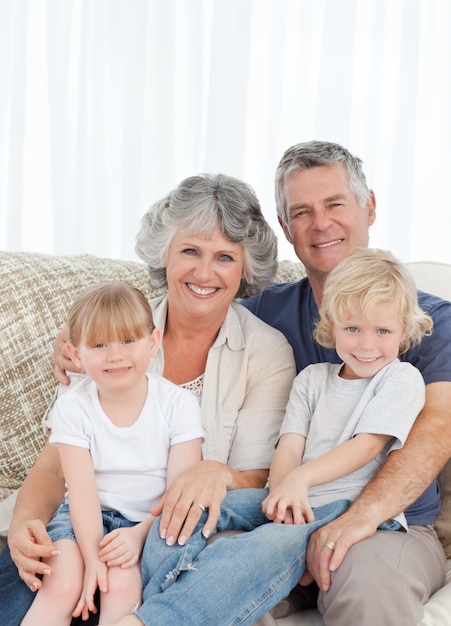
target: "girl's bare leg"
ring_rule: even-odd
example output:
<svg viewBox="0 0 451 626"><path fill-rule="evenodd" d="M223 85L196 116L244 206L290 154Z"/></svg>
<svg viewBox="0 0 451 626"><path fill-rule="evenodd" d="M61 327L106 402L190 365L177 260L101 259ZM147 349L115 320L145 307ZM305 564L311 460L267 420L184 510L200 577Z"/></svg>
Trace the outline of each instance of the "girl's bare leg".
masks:
<svg viewBox="0 0 451 626"><path fill-rule="evenodd" d="M142 603L142 583L141 578L140 565L136 564L135 566L125 569L118 567L111 567L108 571L108 592L101 594L101 608L99 626L108 626L122 618L126 619L130 617L134 619L131 624L136 624L142 626L142 622L132 614L133 609L137 608Z"/></svg>
<svg viewBox="0 0 451 626"><path fill-rule="evenodd" d="M55 547L60 551L59 555L46 560L53 572L51 576L44 576L43 583L23 621L20 626L69 626L72 618L72 613L80 597L84 568L82 557L76 542L70 539L63 539L54 542Z"/></svg>

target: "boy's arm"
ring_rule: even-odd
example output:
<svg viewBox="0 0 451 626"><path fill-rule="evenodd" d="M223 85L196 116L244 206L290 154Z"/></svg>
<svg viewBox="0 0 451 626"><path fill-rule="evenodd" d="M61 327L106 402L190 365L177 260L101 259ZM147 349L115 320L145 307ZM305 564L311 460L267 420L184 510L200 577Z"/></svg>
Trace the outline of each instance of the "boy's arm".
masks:
<svg viewBox="0 0 451 626"><path fill-rule="evenodd" d="M388 435L362 433L357 435L352 439L344 442L318 458L301 465L292 470L275 488L271 488L269 496L265 500L263 509L268 518L277 522L286 521L287 508L291 510L291 514L295 523L300 523L313 521L314 517L308 502L308 489L314 485L323 484L338 479L359 469L375 458L393 437Z"/></svg>
<svg viewBox="0 0 451 626"><path fill-rule="evenodd" d="M276 488L290 472L301 465L305 447L306 438L300 434L292 433L286 433L281 436L272 459L269 476L269 487L271 491Z"/></svg>
<svg viewBox="0 0 451 626"><path fill-rule="evenodd" d="M426 384L426 403L415 422L403 447L390 453L381 469L343 515L315 532L310 539L308 549L308 569L322 590L327 590L330 586L330 572L338 569L351 546L356 543L374 535L378 526L383 522L408 507L429 486L451 454L451 421L449 417L449 408L451 404L451 381ZM324 550L324 546L332 540L336 545L335 551ZM422 468L421 472L417 471L418 467ZM311 581L306 579L306 584Z"/></svg>

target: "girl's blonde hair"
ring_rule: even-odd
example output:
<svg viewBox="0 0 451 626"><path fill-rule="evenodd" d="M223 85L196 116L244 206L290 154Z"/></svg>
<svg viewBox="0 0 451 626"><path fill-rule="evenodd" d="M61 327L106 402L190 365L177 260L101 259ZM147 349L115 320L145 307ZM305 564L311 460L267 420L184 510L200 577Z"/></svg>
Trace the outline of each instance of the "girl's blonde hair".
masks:
<svg viewBox="0 0 451 626"><path fill-rule="evenodd" d="M433 320L419 307L415 282L408 269L389 252L377 249L357 248L330 273L325 282L322 302L319 312L320 318L315 327L314 335L317 342L327 348L335 348L334 323L342 323L347 321L357 306L368 319L373 319L374 306L383 303L392 303L397 308L399 319L406 333L406 339L400 345L399 354L406 352L410 347L421 342L422 336L432 334Z"/></svg>
<svg viewBox="0 0 451 626"><path fill-rule="evenodd" d="M143 293L138 289L130 284L122 281L112 281L94 284L83 290L74 301L69 311L68 316L69 340L75 346L85 345L91 347L100 342L108 342L126 339L139 339L150 334L154 328L153 316L151 308Z"/></svg>

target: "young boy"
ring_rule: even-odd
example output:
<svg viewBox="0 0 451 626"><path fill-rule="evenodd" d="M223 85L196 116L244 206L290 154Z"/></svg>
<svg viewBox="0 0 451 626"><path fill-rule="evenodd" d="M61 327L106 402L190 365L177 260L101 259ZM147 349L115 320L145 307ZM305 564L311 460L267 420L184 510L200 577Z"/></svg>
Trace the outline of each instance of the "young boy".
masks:
<svg viewBox="0 0 451 626"><path fill-rule="evenodd" d="M99 624L108 624L130 613L141 601L140 556L145 539L154 519L149 512L157 503L174 478L201 459L202 430L199 403L193 395L159 376L147 374L150 359L157 354L161 335L154 326L150 305L140 291L129 284L117 281L92 286L81 292L68 313L69 342L66 348L72 359L88 375L85 379L61 397L55 405L51 442L58 447L67 488L66 499L46 529L61 554L48 561L49 573L22 623L26 626L61 626L70 624L72 616L87 619L89 611L96 612L93 596L98 586L102 609Z"/></svg>

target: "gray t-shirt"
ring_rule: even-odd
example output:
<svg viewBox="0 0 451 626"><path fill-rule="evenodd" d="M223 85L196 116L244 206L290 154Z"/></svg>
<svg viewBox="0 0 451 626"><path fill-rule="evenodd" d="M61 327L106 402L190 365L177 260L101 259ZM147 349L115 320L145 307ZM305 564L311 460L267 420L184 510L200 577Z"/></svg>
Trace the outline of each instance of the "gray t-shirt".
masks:
<svg viewBox="0 0 451 626"><path fill-rule="evenodd" d="M333 481L312 487L309 492L309 503L313 508L341 499L354 500L383 463L387 453L403 446L412 425L424 405L425 397L424 381L420 373L414 366L396 359L371 378L348 380L338 376L343 364L320 363L308 366L298 374L294 381L280 434L295 433L306 437L303 463L319 457L338 445L360 433L392 435L393 439L373 460L362 468L348 475Z"/></svg>

